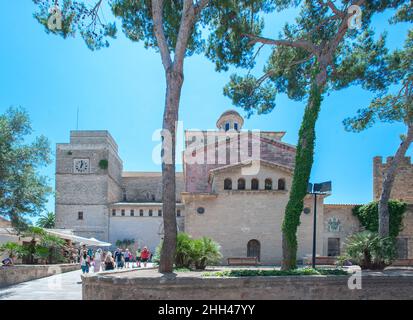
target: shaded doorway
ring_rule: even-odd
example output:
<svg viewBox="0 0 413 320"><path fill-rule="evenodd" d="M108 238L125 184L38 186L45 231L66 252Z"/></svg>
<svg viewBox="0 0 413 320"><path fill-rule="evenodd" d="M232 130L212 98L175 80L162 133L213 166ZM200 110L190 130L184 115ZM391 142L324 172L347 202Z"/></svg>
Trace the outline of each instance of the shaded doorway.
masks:
<svg viewBox="0 0 413 320"><path fill-rule="evenodd" d="M250 240L247 245L247 257L257 257L258 261L260 261L260 243L258 240L252 239L254 240Z"/></svg>

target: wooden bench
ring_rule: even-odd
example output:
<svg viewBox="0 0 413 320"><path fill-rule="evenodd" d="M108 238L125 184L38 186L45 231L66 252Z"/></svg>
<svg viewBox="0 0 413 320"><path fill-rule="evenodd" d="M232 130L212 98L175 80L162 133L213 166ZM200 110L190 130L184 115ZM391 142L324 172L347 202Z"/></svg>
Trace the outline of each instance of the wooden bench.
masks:
<svg viewBox="0 0 413 320"><path fill-rule="evenodd" d="M249 266L256 266L259 264L258 259L257 257L231 257L227 259L228 261L228 265Z"/></svg>
<svg viewBox="0 0 413 320"><path fill-rule="evenodd" d="M324 256L316 256L316 265L335 265L337 261L336 257ZM304 263L307 265L311 265L312 263L312 257L310 256L306 256L304 259Z"/></svg>
<svg viewBox="0 0 413 320"><path fill-rule="evenodd" d="M407 267L413 266L413 259L398 259L394 261L391 266L395 266L396 267L400 266Z"/></svg>

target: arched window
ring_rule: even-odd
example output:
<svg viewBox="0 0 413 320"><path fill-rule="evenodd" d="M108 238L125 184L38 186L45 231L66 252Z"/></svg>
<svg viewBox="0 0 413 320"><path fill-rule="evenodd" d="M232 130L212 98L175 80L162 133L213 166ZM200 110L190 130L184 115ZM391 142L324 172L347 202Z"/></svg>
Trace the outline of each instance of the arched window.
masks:
<svg viewBox="0 0 413 320"><path fill-rule="evenodd" d="M226 178L224 181L224 190L232 190L232 180L230 178Z"/></svg>
<svg viewBox="0 0 413 320"><path fill-rule="evenodd" d="M286 188L285 183L285 179L279 179L278 182L278 190L285 190Z"/></svg>
<svg viewBox="0 0 413 320"><path fill-rule="evenodd" d="M272 179L268 178L265 180L265 190L272 190Z"/></svg>
<svg viewBox="0 0 413 320"><path fill-rule="evenodd" d="M259 180L254 178L254 179L251 180L251 190L258 190L259 188Z"/></svg>
<svg viewBox="0 0 413 320"><path fill-rule="evenodd" d="M239 179L238 180L238 190L245 190L245 179L241 178Z"/></svg>
<svg viewBox="0 0 413 320"><path fill-rule="evenodd" d="M254 240L250 240L247 245L247 257L257 257L259 262L260 260L260 243L258 240L252 239Z"/></svg>

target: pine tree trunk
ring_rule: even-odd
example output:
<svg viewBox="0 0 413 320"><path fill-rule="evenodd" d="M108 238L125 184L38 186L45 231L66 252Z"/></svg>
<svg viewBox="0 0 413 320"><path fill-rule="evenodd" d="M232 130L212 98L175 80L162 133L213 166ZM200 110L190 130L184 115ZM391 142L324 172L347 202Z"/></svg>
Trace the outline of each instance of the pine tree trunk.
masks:
<svg viewBox="0 0 413 320"><path fill-rule="evenodd" d="M288 270L296 268L297 242L297 230L300 223L300 217L304 204L304 199L307 194L307 188L313 163L313 158L315 142L315 126L319 114L322 98L322 88L318 85L313 85L303 119L299 133L299 139L296 152L295 165L292 184L290 194L289 201L286 207L282 230L283 237L282 238L283 257L282 270Z"/></svg>
<svg viewBox="0 0 413 320"><path fill-rule="evenodd" d="M380 197L378 206L379 222L379 235L383 237L388 237L390 230L390 225L389 220L390 220L388 204L399 164L403 159L410 145L413 140L413 125L409 125L407 135L403 142L400 145L394 157L390 163L385 173L385 176L382 185L382 192Z"/></svg>
<svg viewBox="0 0 413 320"><path fill-rule="evenodd" d="M176 123L178 120L179 103L183 81L183 75L172 68L166 72L166 79L167 83L165 109L163 119L163 129L166 134L163 134L163 141L162 182L163 219L164 227L164 239L160 257L159 272L165 273L169 273L173 271L174 259L176 248L177 231L176 214L176 185L175 162L176 128ZM168 139L165 135L169 135Z"/></svg>

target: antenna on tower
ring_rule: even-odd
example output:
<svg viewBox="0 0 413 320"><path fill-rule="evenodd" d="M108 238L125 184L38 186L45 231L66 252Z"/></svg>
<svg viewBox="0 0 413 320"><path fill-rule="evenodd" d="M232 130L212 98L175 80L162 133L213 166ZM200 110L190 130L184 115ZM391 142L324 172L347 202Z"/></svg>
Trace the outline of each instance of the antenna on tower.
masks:
<svg viewBox="0 0 413 320"><path fill-rule="evenodd" d="M77 115L76 126L76 130L80 129L78 128L79 124L79 105L77 108Z"/></svg>

